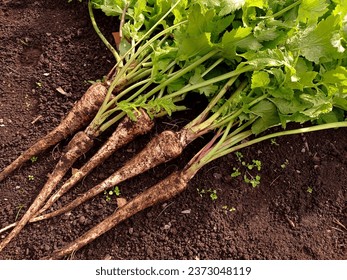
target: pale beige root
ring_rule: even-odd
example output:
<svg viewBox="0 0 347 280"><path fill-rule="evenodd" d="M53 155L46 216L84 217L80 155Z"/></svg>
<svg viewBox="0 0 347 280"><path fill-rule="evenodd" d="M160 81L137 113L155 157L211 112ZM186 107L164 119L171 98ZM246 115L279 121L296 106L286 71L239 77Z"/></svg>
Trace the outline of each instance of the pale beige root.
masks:
<svg viewBox="0 0 347 280"><path fill-rule="evenodd" d="M105 98L108 89L101 83L95 83L87 90L80 100L76 102L76 103L65 118L61 122L57 127L39 140L24 152L15 160L1 171L0 176L0 182L10 175L11 173L33 157L39 154L71 135L85 126L92 120Z"/></svg>
<svg viewBox="0 0 347 280"><path fill-rule="evenodd" d="M54 189L55 187L62 178L66 172L72 165L75 161L78 158L91 148L93 145L93 140L88 137L84 132L80 131L73 137L69 144L68 151L62 156L48 180L36 198L22 218L19 221L13 230L6 237L0 244L0 251L2 251L7 244L14 238L18 235L21 230L38 211Z"/></svg>
<svg viewBox="0 0 347 280"><path fill-rule="evenodd" d="M129 117L125 117L119 124L117 128L109 138L92 158L83 166L78 170L61 186L57 192L50 197L42 209L38 213L38 215L42 213L52 206L55 201L59 199L59 198L76 184L83 178L89 174L94 168L98 166L116 151L120 148L129 143L136 137L147 133L152 129L154 125L154 121L150 119L150 118L146 112L140 109L136 114L136 121L129 120Z"/></svg>
<svg viewBox="0 0 347 280"><path fill-rule="evenodd" d="M186 188L192 176L187 176L181 172L175 172L157 184L146 190L117 210L111 215L77 239L75 241L52 253L52 255L43 259L59 259L76 251L83 247L97 238L114 227L118 224L139 212L158 203L168 200L180 193Z"/></svg>
<svg viewBox="0 0 347 280"><path fill-rule="evenodd" d="M30 222L35 222L55 217L70 211L90 199L110 188L126 180L142 173L160 164L168 161L179 156L187 145L196 138L195 134L189 130L185 129L178 132L164 131L156 137L152 139L142 151L129 161L122 167L101 183L79 196L68 204L52 212L35 217L30 220ZM0 233L16 225L18 223L14 223L0 230Z"/></svg>
<svg viewBox="0 0 347 280"><path fill-rule="evenodd" d="M92 198L110 188L126 180L142 173L160 164L168 161L176 157L182 153L183 147L178 134L171 131L164 131L148 143L146 147L129 161L121 168L105 180L91 189L79 196L68 204L67 205L52 212L38 216L32 222L48 219L57 216L72 210L84 202Z"/></svg>

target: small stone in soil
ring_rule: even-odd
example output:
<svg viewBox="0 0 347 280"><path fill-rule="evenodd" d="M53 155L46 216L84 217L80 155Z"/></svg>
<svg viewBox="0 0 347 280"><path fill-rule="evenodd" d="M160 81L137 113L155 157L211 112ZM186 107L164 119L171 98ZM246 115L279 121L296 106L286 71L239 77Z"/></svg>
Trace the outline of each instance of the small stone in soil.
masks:
<svg viewBox="0 0 347 280"><path fill-rule="evenodd" d="M147 256L151 257L153 255L153 251L152 248L148 247L146 250Z"/></svg>
<svg viewBox="0 0 347 280"><path fill-rule="evenodd" d="M214 173L213 176L216 180L220 180L222 177L223 176L219 173Z"/></svg>
<svg viewBox="0 0 347 280"><path fill-rule="evenodd" d="M320 157L316 156L315 155L312 159L315 164L319 164L320 162Z"/></svg>
<svg viewBox="0 0 347 280"><path fill-rule="evenodd" d="M85 216L81 216L79 219L79 223L83 224L87 221L86 220Z"/></svg>
<svg viewBox="0 0 347 280"><path fill-rule="evenodd" d="M102 259L105 260L112 260L112 256L108 255L107 255Z"/></svg>
<svg viewBox="0 0 347 280"><path fill-rule="evenodd" d="M164 225L163 228L165 230L166 230L170 229L171 225L170 221L169 223Z"/></svg>

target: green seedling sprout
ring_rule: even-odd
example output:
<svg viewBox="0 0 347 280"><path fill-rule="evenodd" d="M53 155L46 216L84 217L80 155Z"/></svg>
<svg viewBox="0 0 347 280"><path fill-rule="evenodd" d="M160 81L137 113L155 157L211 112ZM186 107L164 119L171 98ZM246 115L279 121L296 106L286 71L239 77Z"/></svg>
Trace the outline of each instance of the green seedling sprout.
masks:
<svg viewBox="0 0 347 280"><path fill-rule="evenodd" d="M284 169L288 166L289 162L287 158L283 164L281 164L281 168Z"/></svg>
<svg viewBox="0 0 347 280"><path fill-rule="evenodd" d="M36 156L34 156L30 158L30 160L33 164L34 163L38 160L38 157Z"/></svg>

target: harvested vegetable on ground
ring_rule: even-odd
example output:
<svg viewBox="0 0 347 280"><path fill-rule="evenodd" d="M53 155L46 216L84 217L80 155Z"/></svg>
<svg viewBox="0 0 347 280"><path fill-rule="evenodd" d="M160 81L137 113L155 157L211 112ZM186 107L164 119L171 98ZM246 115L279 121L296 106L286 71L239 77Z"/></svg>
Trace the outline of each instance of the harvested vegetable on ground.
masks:
<svg viewBox="0 0 347 280"><path fill-rule="evenodd" d="M150 53L159 50L164 43L164 49L160 50L165 51L165 41L168 37L167 35L179 26L187 22L184 18L180 22L167 27L163 23L171 13L173 15L174 8L179 7L180 0L172 5L166 5L164 10L161 5L165 2L157 3L161 9L151 11L149 20L153 20L153 14L159 19L148 26L144 35L139 40L135 40L124 53L119 57L115 57L118 61L114 69L110 78L108 91L98 112L93 120L84 131L78 132L67 146L67 150L56 166L50 177L33 203L14 229L0 244L0 251L11 239L15 237L24 226L42 206L45 201L66 173L78 158L89 150L93 145L93 141L97 137L104 131L124 117L127 113L132 120L136 121L135 113L138 107L145 107L148 113L152 112L163 115L160 111L164 110L168 114L183 107L174 105L174 101L169 98L163 99L161 97L166 87L215 55L217 51L211 52L200 58L194 59L182 69L173 71L173 68L176 64L174 57L169 57L161 67L155 67L151 70L147 67L152 67L153 63L148 63L148 58L151 58ZM170 73L165 81L156 86L143 96L141 96L142 92L151 84L159 84L155 76L164 76L169 71ZM116 89L128 84L131 82L136 82L132 86L128 86L125 90L118 92L117 96L111 98L112 92ZM159 24L162 24L166 27L147 41L147 37L153 33ZM152 59L156 59L161 58L161 53L153 55ZM127 96L130 91L141 86L142 88ZM134 4L137 8L146 2L142 1ZM177 53L177 46L174 48L169 48L171 52ZM158 93L157 99L146 100ZM182 101L182 91L180 95L174 97L181 97L177 100ZM90 0L89 5L90 12L93 3ZM150 74L151 74L151 79L144 79ZM122 103L121 99L122 97L126 98ZM118 111L122 111L115 116L113 116ZM164 53L165 58L168 54ZM187 88L185 92L190 91Z"/></svg>
<svg viewBox="0 0 347 280"><path fill-rule="evenodd" d="M148 100L154 96L154 101L159 108L167 112L168 106L159 106L159 101L174 108L175 101L182 100L187 92L196 90L208 96L210 102L202 113L179 132L164 132L161 136L163 140L153 139L145 150L131 161L132 165L125 166L106 180L67 206L70 210L94 195L102 191L135 174L136 166L142 167L141 172L177 156L185 146L200 136L213 131L214 136L211 142L195 156L183 171L175 174L151 188L121 207L111 216L73 243L54 253L50 258L60 258L68 253L78 249L130 216L161 201L169 199L186 188L189 181L200 168L216 158L271 137L338 127L346 127L345 114L347 107L347 95L346 24L345 18L347 11L339 0L332 3L314 1L320 7L313 14L308 11L308 1L290 1L284 4L266 0L254 2L250 1L239 1L227 4L215 3L211 1L183 1L188 20L166 28L172 30L174 47L160 48L168 51L170 57L158 71L152 71L151 75L155 74L158 85L152 87L142 95L141 89L130 97L121 101L122 93L110 101L109 96L136 57L131 55L124 66L116 70L105 100L88 131L102 131L117 121L127 113L130 118L139 107L147 110L155 108ZM289 122L303 123L309 121L316 125L306 129L301 129L260 136L274 126L286 127ZM151 44L165 34L160 32L137 50L143 52ZM169 138L179 145L173 154L166 144ZM205 80L198 76L208 70L208 78ZM176 9L173 14L177 20L182 9ZM0 250L11 240L6 238L0 245ZM53 212L47 214L46 218L54 216ZM116 117L112 114L121 110ZM26 222L34 216L34 211L30 217ZM158 154L154 152L158 146ZM170 58L175 53L175 59ZM176 183L178 188L172 188ZM64 210L58 209L59 214Z"/></svg>
<svg viewBox="0 0 347 280"><path fill-rule="evenodd" d="M77 131L87 125L92 120L106 96L107 91L107 87L100 83L95 83L89 88L83 96L73 107L68 114L55 129L50 132L24 152L0 173L0 182L4 180L11 173L33 157L41 153Z"/></svg>
<svg viewBox="0 0 347 280"><path fill-rule="evenodd" d="M225 79L236 76L245 70L233 72L224 76L220 76L216 79L212 78L206 81L202 80L194 81L194 77L198 75L202 78L217 67L223 60L214 57L222 52L217 49L211 48L201 56L194 56L187 62L179 70L173 71L168 75L163 76L164 72L158 72L158 66L156 67L154 75L152 72L152 79L157 80L157 76L161 76L161 83L142 96L139 94L144 90L142 88L134 93L131 97L119 102L114 109L108 104L116 102L118 97L125 93L121 93L110 102L103 107L112 109L106 110L103 115L100 110L98 114L94 120L86 130L89 137L95 133L99 135L98 131L102 131L115 121L124 116L124 113L121 113L111 120L103 124L101 120L106 119L107 116L120 109L126 112L132 118L133 112L137 108L143 108L153 116L152 110L159 114L161 108L170 114L174 111L180 108L173 103L183 100L186 93L193 90L202 88L203 91L209 91L209 94L219 88L215 85L208 89L212 84ZM162 96L162 90L176 82L176 81L182 78L179 84L175 84L175 88L179 90L167 95ZM181 42L180 40L175 40L175 46L168 49L170 56L174 57L180 50L179 46ZM199 11L196 4L187 18L194 16ZM177 64L176 60L171 58L166 58L164 65L169 64ZM63 189L69 189L76 180L72 179L67 187L63 186ZM159 95L154 99L147 100L159 91ZM189 23L187 28L190 28L191 22L197 25L197 18ZM190 78L191 83L187 86L183 83ZM78 173L80 178L88 173ZM154 57L157 59L162 56L160 53ZM215 35L218 35L223 31L219 30ZM182 54L177 57L182 61ZM135 101L131 101L134 97L138 97ZM202 22L202 27L207 22ZM65 190L59 192L64 194ZM179 33L174 34L179 37ZM100 162L107 157L103 157ZM56 196L51 200L56 200ZM181 34L186 30L180 31ZM165 58L168 52L165 52ZM72 177L77 178L77 175ZM207 66L203 65L205 62ZM93 133L87 131L94 131ZM218 101L219 98L214 100ZM230 20L227 22L230 24ZM161 51L165 51L163 48Z"/></svg>
<svg viewBox="0 0 347 280"><path fill-rule="evenodd" d="M254 69L250 79L251 92L240 96L238 102L231 103L232 113L219 120L219 124L224 124L224 131L219 130L211 142L194 157L182 173L176 173L141 194L117 210L114 214L86 233L76 241L53 253L50 258L58 258L77 250L117 224L136 213L159 202L169 199L186 188L188 182L202 166L221 156L266 139L294 133L300 133L331 128L346 127L347 123L343 121L346 108L346 63L345 50L341 43L346 40L342 31L345 13L339 3L329 12L333 14L322 19L321 16L328 12L326 5L319 15L313 15L305 13L305 5L298 6L296 24L306 24L310 26L309 30L303 29L293 38L285 38L282 49L269 49L264 51L250 52L240 55L248 61L239 64L253 65L270 64L274 66L270 69ZM288 122L304 122L311 121L315 123L334 122L327 124L321 124L307 128L270 134L239 144L252 135L258 135L276 125L281 125L285 128ZM316 56L312 56L308 48L317 47L317 39L320 48L314 50ZM274 14L278 21L278 15L289 9L284 9ZM340 34L339 43L333 43L333 38L337 38ZM317 36L325 31L325 38ZM235 123L239 126L232 129ZM332 25L336 30L331 31ZM301 1L292 5L299 5ZM311 24L316 24L314 29Z"/></svg>
<svg viewBox="0 0 347 280"><path fill-rule="evenodd" d="M166 59L164 65L177 61L166 58L169 52L170 57L176 55L178 62L185 61L183 68L161 78L161 83L139 98L134 101L128 98L127 100L118 102L118 107L122 107L128 114L132 113L133 108L141 107L148 109L149 102L145 102L157 92L174 83L175 87L177 91L159 98L154 99L154 107L161 103L159 101L165 101L164 110L175 110L173 103L175 99L181 100L188 91L197 90L204 94L209 95L212 100L208 107L203 113L190 127L181 133L177 133L177 142L180 138L185 137L182 148L201 135L211 130L212 128L204 129L201 124L196 122L203 122L216 103L220 102L223 96L229 89L240 74L250 71L259 70L278 62L274 59L269 63L265 60L253 65L242 64L238 65L237 60L240 57L235 53L238 48L241 52L255 50L260 47L251 34L251 29L246 30L239 28L230 32L225 32L225 28L232 27L233 16L229 15L225 17L220 17L216 12L211 13L206 6L201 6L197 1L192 1L191 5L186 13L188 20L186 24L177 27L174 33L174 43L175 48L171 47L164 52ZM199 42L199 48L193 47L186 41L188 37L198 38ZM212 29L212 34L215 39L215 43L205 39L207 32ZM229 83L225 84L224 88L218 92L219 88L218 83L226 79L230 79ZM228 65L223 67L220 66L224 60L228 60ZM208 74L213 78L204 81L203 77ZM212 122L222 112L218 111L210 122ZM245 45L246 42L253 42L250 47ZM106 115L116 110L106 111ZM194 124L199 126L195 132ZM132 96L139 96L138 91ZM71 188L71 185L67 187L63 189ZM156 71L155 76L159 76ZM183 85L188 82L188 86ZM208 128L208 123L204 125Z"/></svg>
<svg viewBox="0 0 347 280"><path fill-rule="evenodd" d="M255 115L242 125L243 129L251 125L254 133L258 134L269 126L281 123L284 127L288 121L296 121L301 122L315 119L324 114L322 121L329 116L334 120L341 120L341 110L346 108L337 91L337 96L331 96L322 101L321 89L311 82L306 80L298 81L296 76L298 72L303 76L302 69L303 65L309 65L310 61L305 61L303 57L296 60L290 52L279 50L271 50L266 51L250 52L240 55L250 60L241 63L234 72L223 74L223 79L225 76L232 77L235 73L239 74L243 72L254 71L249 81L250 91L236 90L224 104L217 109L214 107L217 102L221 103L223 96L235 81L233 78L222 88L202 114L178 132L164 132L166 140L169 134L180 147L178 150L182 151L185 146L201 135L227 124L239 125L238 118L245 121L245 112L250 111ZM133 165L126 166L114 173L111 177L78 198L62 209L55 211L55 214L63 213L82 203L88 199L119 183L128 178L123 176L125 170L131 170ZM139 166L145 166L139 173L143 172L157 164L170 160L168 157L159 162L156 154L151 155L152 145L149 146L130 162L137 162ZM303 94L299 97L293 95L295 89L300 90L304 89L310 94ZM292 108L286 105L290 99L292 95L293 102L300 106ZM319 76L317 72L305 73L312 79ZM204 120L211 109L217 110L209 119ZM330 76L332 72L328 72L320 78L327 81L326 76ZM339 67L332 71L346 71ZM132 172L125 172L129 174L137 174ZM303 102L308 99L312 102ZM214 81L219 81L217 76ZM179 153L174 153L175 158ZM270 77L273 81L270 85ZM316 89L318 93L314 96ZM324 85L331 88L331 85ZM275 16L279 18L279 13ZM317 99L315 103L313 98ZM236 55L231 53L229 55Z"/></svg>
<svg viewBox="0 0 347 280"><path fill-rule="evenodd" d="M121 121L117 128L105 143L89 161L79 169L75 171L71 177L64 184L54 195L52 195L44 206L38 213L42 213L46 210L60 197L66 192L74 185L87 175L96 167L99 165L119 148L132 141L136 136L147 133L154 126L154 122L150 119L146 112L142 110L136 114L136 121L133 121L126 117Z"/></svg>
<svg viewBox="0 0 347 280"><path fill-rule="evenodd" d="M142 63L147 61L148 54L148 50L154 50L149 46L157 39L170 32L172 28L169 28L155 36L141 47L129 58L127 56L131 50L135 50L135 46L139 44L151 34L161 22L172 10L178 4L175 4L171 7L169 6L162 17L160 11L160 17L158 22L151 26L144 36L137 41L128 51L120 57L116 57L118 62L115 68L111 71L112 75L106 82L109 85L106 96L101 99L102 103L96 115L93 120L84 131L80 131L75 135L67 146L67 150L61 158L48 180L32 204L13 230L0 244L0 251L16 236L25 225L42 206L45 201L69 169L79 157L87 152L93 145L94 139L113 124L125 116L125 113L120 113L105 124L103 124L108 118L117 108L116 103L127 93L129 88L141 86L143 83L138 81L149 75L152 71L146 66L142 67ZM69 115L69 120L71 118L84 120L82 112L81 117L74 112ZM27 152L25 157L21 157L13 166L18 168L18 164L29 157ZM61 137L66 137L69 130L65 128L70 123L65 121L64 127L66 132L61 133ZM113 91L122 89L126 85L129 87L118 93L113 99L112 97ZM10 165L10 168L6 168L2 177L6 176L14 169ZM84 97L85 102L88 106L92 105L91 101ZM33 157L32 152L36 152L38 148L32 148L28 150ZM126 98L131 100L139 95ZM140 60L134 65L136 58L140 58ZM42 146L45 145L46 139L43 143L38 143ZM90 110L96 110L95 105ZM89 2L89 9L93 3ZM84 108L87 113L89 108ZM136 83L131 87L130 83ZM128 63L123 65L124 60ZM83 107L79 104L77 108ZM163 42L159 41L158 46ZM166 70L171 69L166 66ZM108 108L111 112L107 112Z"/></svg>
<svg viewBox="0 0 347 280"><path fill-rule="evenodd" d="M314 127L291 130L282 132L269 134L265 136L257 138L239 145L241 141L252 135L252 131L246 131L232 137L228 137L228 130L227 128L220 140L215 143L216 137L202 149L187 165L182 171L173 173L155 185L149 188L119 208L112 214L74 241L55 251L49 256L43 259L60 259L67 255L72 254L97 238L123 221L129 218L139 212L147 208L170 199L179 194L187 188L188 184L200 169L205 165L216 159L229 153L237 151L240 149L262 141L286 135L305 133L326 129L342 127L347 128L347 122L340 122L314 126Z"/></svg>

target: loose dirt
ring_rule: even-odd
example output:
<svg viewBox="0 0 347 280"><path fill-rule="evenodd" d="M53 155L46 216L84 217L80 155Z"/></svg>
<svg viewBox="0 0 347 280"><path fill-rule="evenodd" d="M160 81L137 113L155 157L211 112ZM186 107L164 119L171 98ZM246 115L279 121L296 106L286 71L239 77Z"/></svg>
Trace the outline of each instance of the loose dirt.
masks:
<svg viewBox="0 0 347 280"><path fill-rule="evenodd" d="M235 154L228 155L208 165L194 178L185 192L168 202L153 207L136 215L69 257L71 259L347 259L347 134L345 129L279 138L259 144L241 151L243 157L240 161ZM34 1L6 0L0 4L0 117L0 169L4 167L32 143L54 127L89 86L88 80L96 80L107 74L114 61L91 27L85 4L74 1L69 5L67 1L43 0ZM66 215L35 224L28 225L22 232L0 255L0 259L38 259L76 238L116 209L116 198L101 195ZM22 215L39 191L59 158L66 141L38 156L37 161L27 163L0 184L0 227L4 227ZM105 178L145 145L152 136L168 128L178 130L194 116L199 108L160 120L151 134L141 137L118 152L85 179L78 186L63 197L56 207L67 202ZM174 171L180 169L207 140L199 139L179 158L119 185L122 198L129 199ZM110 35L116 26L115 22L108 22L98 13L97 18L106 34ZM250 178L260 175L260 184L254 188L243 180L245 175ZM247 165L254 160L261 160L261 170L249 169L241 164L243 160ZM230 177L237 167L241 176ZM217 199L212 200L210 194L216 190ZM85 162L85 158L76 163L77 168ZM94 154L95 149L85 156Z"/></svg>

